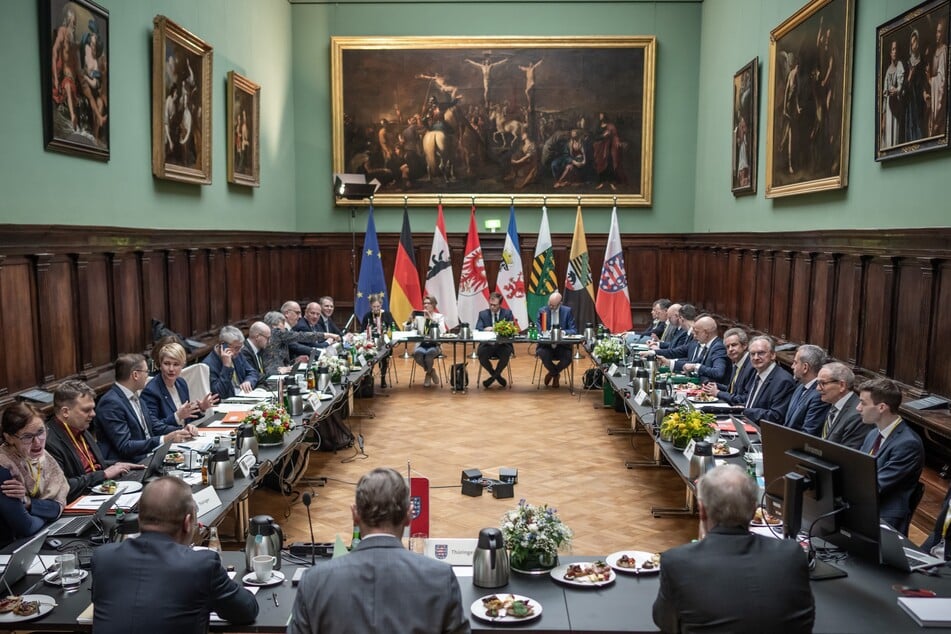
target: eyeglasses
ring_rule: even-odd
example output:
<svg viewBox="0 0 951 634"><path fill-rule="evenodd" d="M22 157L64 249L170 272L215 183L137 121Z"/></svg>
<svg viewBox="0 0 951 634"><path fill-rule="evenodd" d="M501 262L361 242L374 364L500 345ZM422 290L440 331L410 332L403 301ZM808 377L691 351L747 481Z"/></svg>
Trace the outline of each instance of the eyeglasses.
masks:
<svg viewBox="0 0 951 634"><path fill-rule="evenodd" d="M45 438L47 432L45 428L40 431L36 433L32 434L27 434L15 435L14 437L21 442L25 444L31 444L34 440L39 439Z"/></svg>
<svg viewBox="0 0 951 634"><path fill-rule="evenodd" d="M832 379L828 380L825 380L817 379L817 384L821 386L823 386L834 383L839 383L843 381L839 380Z"/></svg>
<svg viewBox="0 0 951 634"><path fill-rule="evenodd" d="M148 367L144 367L146 368L133 368L133 372L144 373L148 373Z"/></svg>
<svg viewBox="0 0 951 634"><path fill-rule="evenodd" d="M771 353L768 351L750 351L749 354L752 357L768 356Z"/></svg>

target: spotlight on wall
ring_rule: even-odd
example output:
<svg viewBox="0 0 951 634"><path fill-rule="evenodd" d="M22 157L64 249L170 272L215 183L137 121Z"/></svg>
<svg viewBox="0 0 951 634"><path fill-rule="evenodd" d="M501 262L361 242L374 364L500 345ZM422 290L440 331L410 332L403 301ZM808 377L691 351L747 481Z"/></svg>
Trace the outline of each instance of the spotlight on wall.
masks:
<svg viewBox="0 0 951 634"><path fill-rule="evenodd" d="M351 200L361 200L373 196L381 184L375 179L371 181L367 182L365 174L334 174L334 194L336 198L345 198Z"/></svg>

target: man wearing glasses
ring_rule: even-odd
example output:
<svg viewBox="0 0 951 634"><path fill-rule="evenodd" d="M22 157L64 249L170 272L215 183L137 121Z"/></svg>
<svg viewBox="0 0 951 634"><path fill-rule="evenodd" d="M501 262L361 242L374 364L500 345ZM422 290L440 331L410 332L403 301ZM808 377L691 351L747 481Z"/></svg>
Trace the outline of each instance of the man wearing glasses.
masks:
<svg viewBox="0 0 951 634"><path fill-rule="evenodd" d="M832 362L826 364L820 369L816 383L816 388L823 402L829 404L830 408L820 432L821 438L859 450L868 432L868 427L863 425L861 416L857 410L859 396L853 391L855 376L852 370L840 362Z"/></svg>
<svg viewBox="0 0 951 634"><path fill-rule="evenodd" d="M262 321L258 321L253 323L249 329L247 338L244 342L241 353L246 363L257 371L259 378L258 382L255 386L266 384L267 377L263 357L263 351L267 347L271 333L270 327Z"/></svg>
<svg viewBox="0 0 951 634"><path fill-rule="evenodd" d="M211 391L218 395L221 400L233 397L238 392L247 393L253 390L261 378L255 366L249 364L241 354L245 338L241 331L233 326L223 326L219 333L219 343L201 362L209 367L209 374Z"/></svg>
<svg viewBox="0 0 951 634"><path fill-rule="evenodd" d="M115 364L116 383L100 398L96 416L99 447L105 460L127 460L133 462L140 462L157 447L167 441L175 443L187 441L199 432L191 423L182 428L151 419L148 408L142 406L139 400L139 394L148 381L148 367L144 356L140 354L123 354L118 357Z"/></svg>
<svg viewBox="0 0 951 634"><path fill-rule="evenodd" d="M477 352L480 364L488 372L488 378L482 383L486 389L494 382L498 382L501 387L506 387L507 382L502 373L509 361L514 351L512 343L501 343L493 341L480 343ZM489 309L480 311L476 326L476 330L492 332L497 321L505 320L515 322L512 311L501 308L502 296L499 292L492 292L489 297ZM491 361L493 357L498 359L498 365L493 367Z"/></svg>
<svg viewBox="0 0 951 634"><path fill-rule="evenodd" d="M757 336L752 339L749 349L750 361L756 372L750 385L750 391L743 414L753 422L758 423L764 420L780 424L784 421L789 403L796 384L791 374L777 364L774 343L769 336Z"/></svg>

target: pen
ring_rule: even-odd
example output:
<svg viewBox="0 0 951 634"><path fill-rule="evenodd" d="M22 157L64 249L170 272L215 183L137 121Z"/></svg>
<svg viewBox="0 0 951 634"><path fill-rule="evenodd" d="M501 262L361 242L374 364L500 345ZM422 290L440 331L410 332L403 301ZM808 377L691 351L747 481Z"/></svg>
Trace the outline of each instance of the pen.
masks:
<svg viewBox="0 0 951 634"><path fill-rule="evenodd" d="M272 595L273 600L275 607L279 607L278 595L275 591Z"/></svg>

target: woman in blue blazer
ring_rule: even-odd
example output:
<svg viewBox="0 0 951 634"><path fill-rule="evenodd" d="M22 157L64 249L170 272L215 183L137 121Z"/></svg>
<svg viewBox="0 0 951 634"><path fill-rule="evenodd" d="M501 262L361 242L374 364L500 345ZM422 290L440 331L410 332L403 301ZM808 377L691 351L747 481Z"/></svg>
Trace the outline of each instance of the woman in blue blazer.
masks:
<svg viewBox="0 0 951 634"><path fill-rule="evenodd" d="M189 390L186 381L180 376L187 359L185 349L179 343L169 343L162 347L158 354L160 372L143 389L140 397L143 404L148 410L153 420L169 425L180 425L199 418L201 414L215 404L217 397L211 393L204 395L198 400L190 400Z"/></svg>

